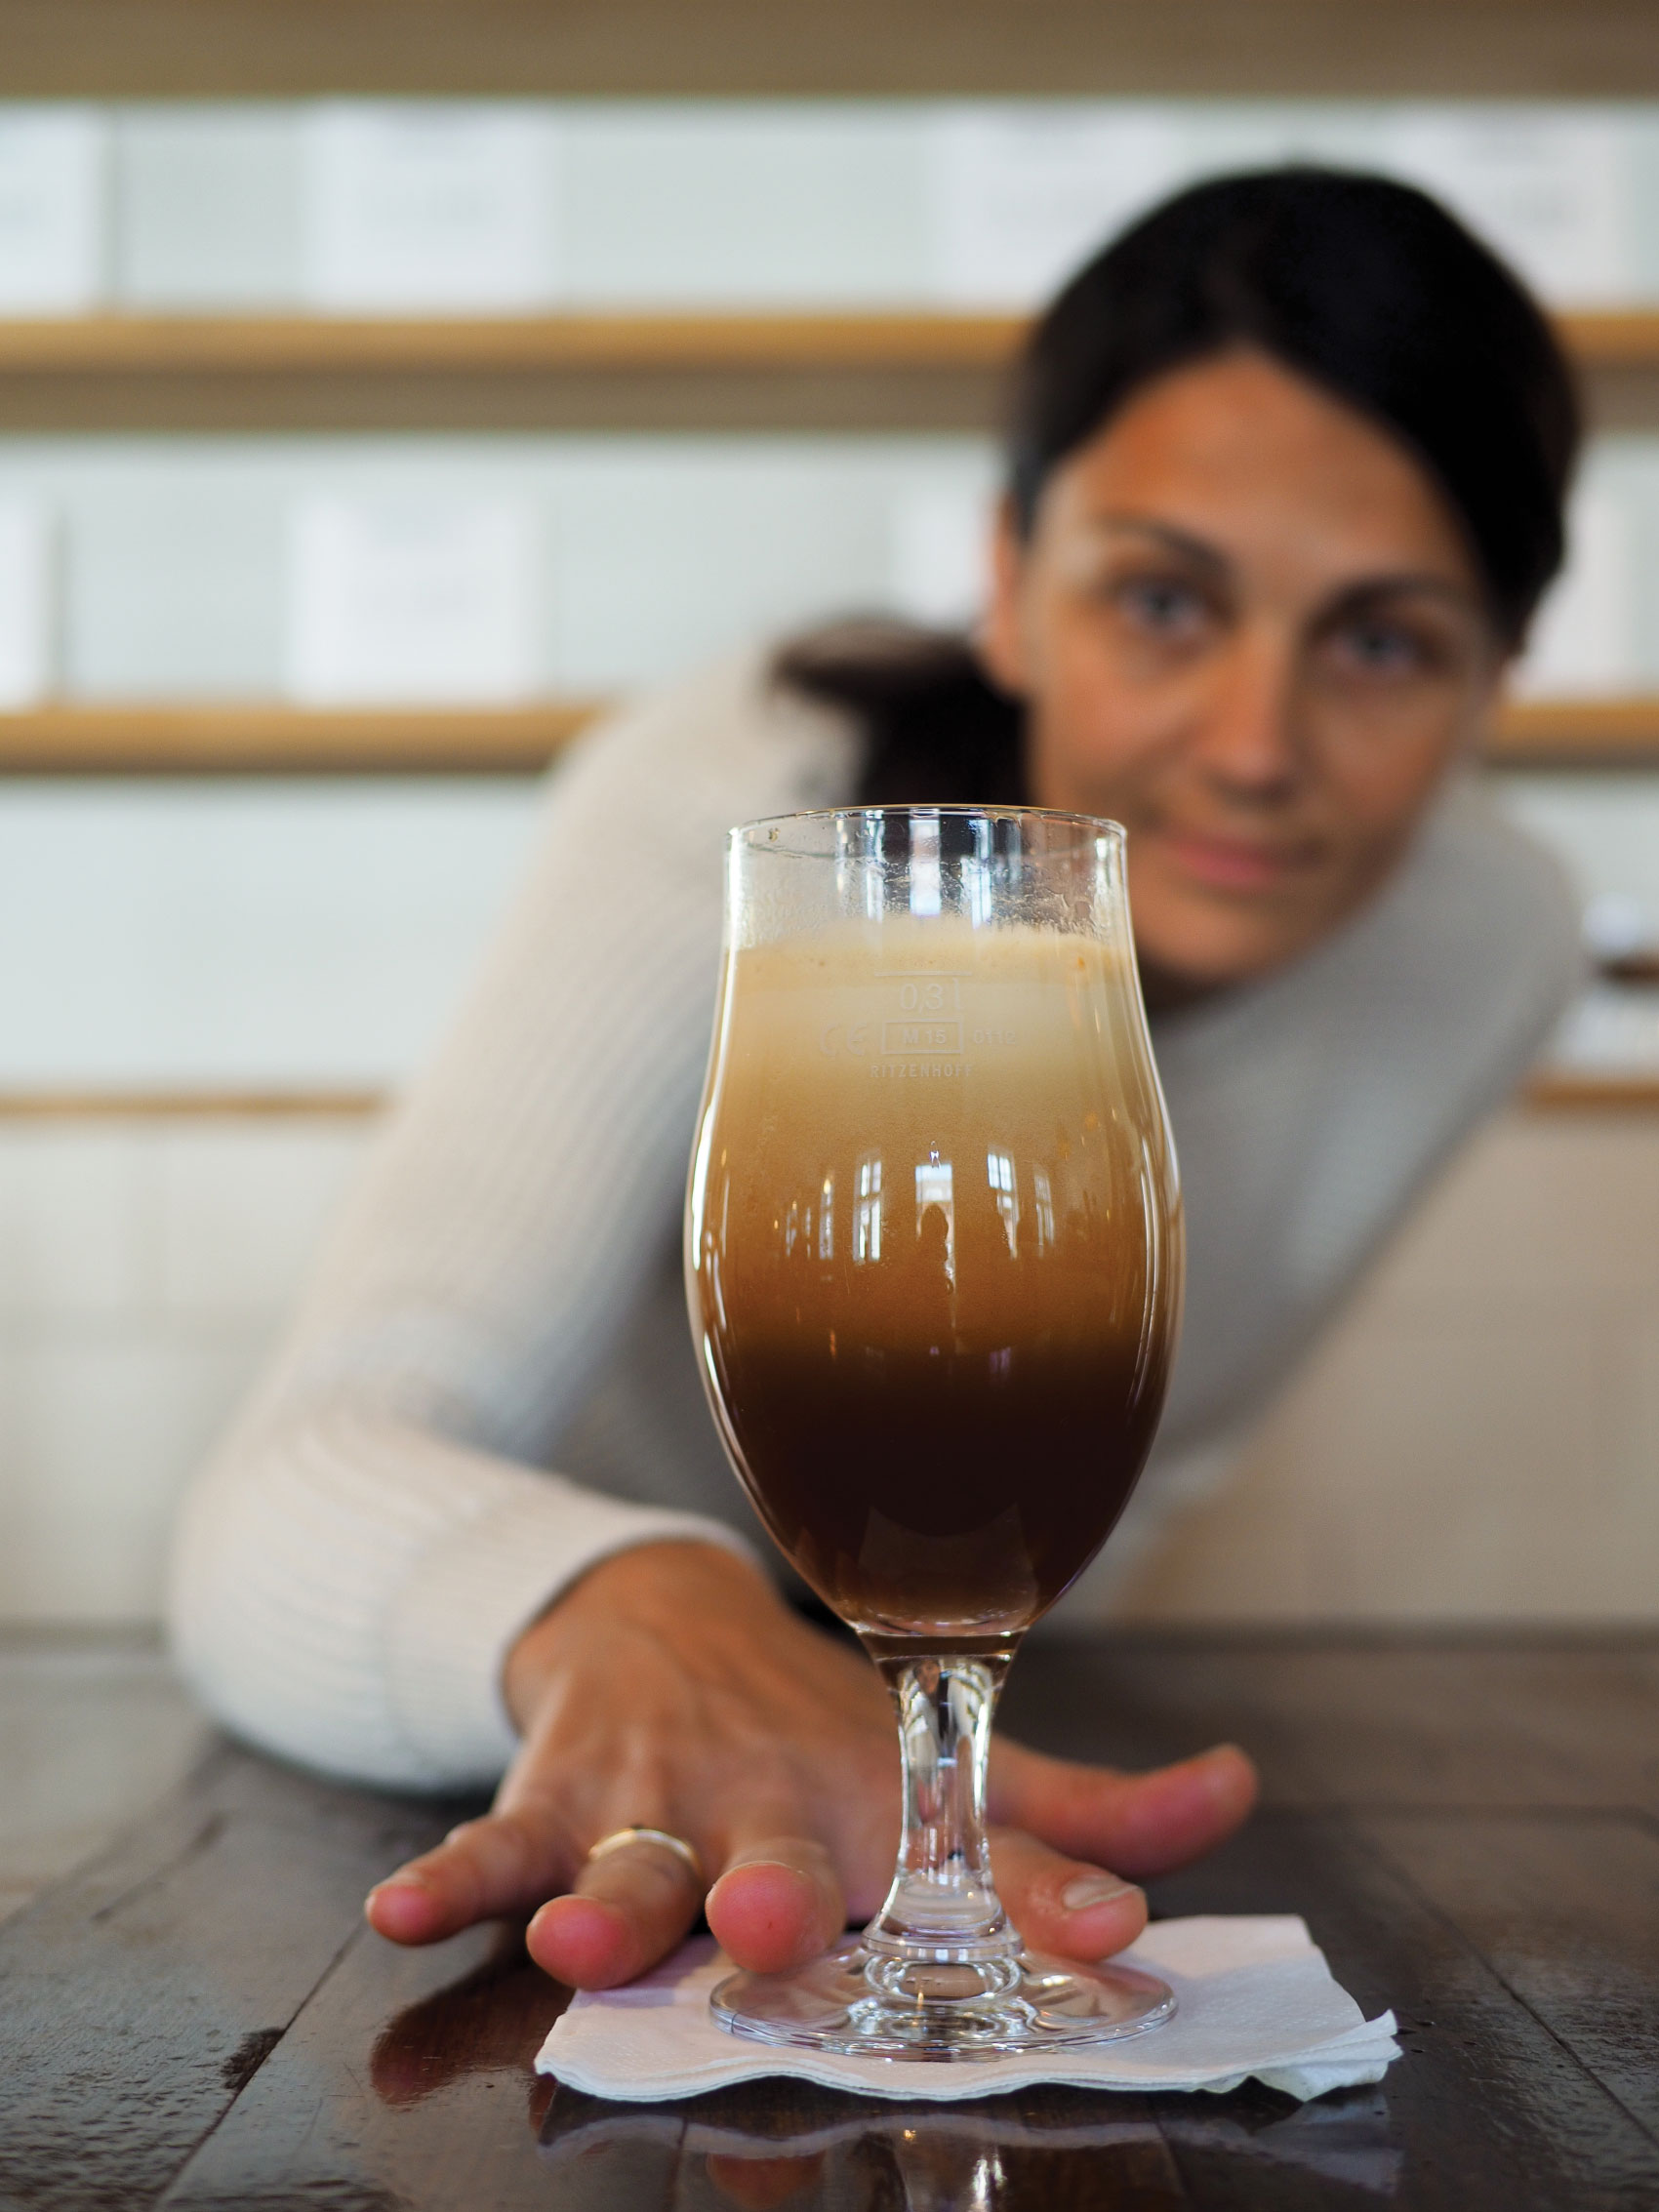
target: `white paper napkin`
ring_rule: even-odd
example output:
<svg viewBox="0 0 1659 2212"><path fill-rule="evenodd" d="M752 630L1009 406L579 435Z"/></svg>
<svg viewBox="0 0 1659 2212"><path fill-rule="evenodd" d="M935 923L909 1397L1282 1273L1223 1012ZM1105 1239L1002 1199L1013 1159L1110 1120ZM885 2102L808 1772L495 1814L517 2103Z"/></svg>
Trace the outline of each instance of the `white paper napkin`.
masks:
<svg viewBox="0 0 1659 2212"><path fill-rule="evenodd" d="M1399 2051L1392 2012L1368 2023L1335 1979L1299 1916L1199 1916L1153 1923L1120 1958L1167 1980L1179 1999L1175 2018L1156 2031L1099 2048L951 2064L870 2058L766 2045L729 2034L708 2014L708 1992L730 1966L709 1937L694 1939L653 1974L617 1991L579 1994L554 2025L537 2057L537 2070L591 2096L633 2101L679 2099L759 2076L784 2075L871 2096L953 2100L1001 2093L1040 2082L1123 2090L1230 2090L1251 2076L1299 2100L1381 2078Z"/></svg>

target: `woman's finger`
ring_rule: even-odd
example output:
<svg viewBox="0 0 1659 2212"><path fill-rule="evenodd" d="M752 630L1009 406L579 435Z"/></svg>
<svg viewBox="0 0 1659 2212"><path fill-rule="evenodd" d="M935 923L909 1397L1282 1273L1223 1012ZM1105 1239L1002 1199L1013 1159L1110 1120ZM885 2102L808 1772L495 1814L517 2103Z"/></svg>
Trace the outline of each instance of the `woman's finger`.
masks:
<svg viewBox="0 0 1659 2212"><path fill-rule="evenodd" d="M1085 1961L1107 1957L1135 1940L1147 1924L1147 1902L1142 1889L1093 1863L1072 1859L1021 1830L1001 1829L991 1830L992 1867L998 1894L1029 1948Z"/></svg>
<svg viewBox="0 0 1659 2212"><path fill-rule="evenodd" d="M1223 1745L1188 1760L1139 1776L1049 1757L1003 1739L992 1748L990 1795L992 1820L1041 1838L1057 1850L1138 1877L1166 1871L1192 1862L1219 1844L1243 1822L1255 1802L1258 1782L1251 1761L1235 1747Z"/></svg>
<svg viewBox="0 0 1659 2212"><path fill-rule="evenodd" d="M680 1942L699 1915L704 1887L685 1861L666 1846L641 1837L584 1863L569 1893L544 1903L530 1923L526 1938L531 1956L555 1979L580 1989L607 1989L650 1970Z"/></svg>
<svg viewBox="0 0 1659 2212"><path fill-rule="evenodd" d="M412 1946L439 1941L477 1920L530 1911L568 1880L574 1856L562 1828L546 1807L526 1801L453 1829L442 1844L403 1866L371 1891L364 1908L371 1926L387 1939Z"/></svg>
<svg viewBox="0 0 1659 2212"><path fill-rule="evenodd" d="M749 1835L734 1845L720 1876L708 1895L706 1910L710 1928L728 1955L741 1967L759 1973L785 1971L816 1957L841 1934L846 1922L846 1901L830 1853L821 1843L796 1835Z"/></svg>

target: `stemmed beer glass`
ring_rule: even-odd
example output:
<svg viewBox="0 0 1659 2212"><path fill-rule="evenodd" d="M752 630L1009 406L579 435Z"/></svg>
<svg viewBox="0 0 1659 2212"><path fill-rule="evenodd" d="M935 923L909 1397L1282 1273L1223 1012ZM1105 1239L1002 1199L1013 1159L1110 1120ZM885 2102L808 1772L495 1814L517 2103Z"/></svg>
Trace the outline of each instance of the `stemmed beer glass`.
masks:
<svg viewBox="0 0 1659 2212"><path fill-rule="evenodd" d="M815 812L741 826L730 835L723 982L688 1194L685 1258L692 1327L711 1404L734 1467L769 1530L804 1579L861 1637L895 1698L904 1766L903 1842L891 1892L868 1930L794 1974L730 1976L711 2001L726 2028L766 2041L944 2061L1107 2039L1154 2028L1174 2010L1171 1992L1148 1974L1026 1953L995 1894L983 1824L986 1760L994 1700L1023 1633L1072 1583L1113 1527L1145 1461L1161 1408L1180 1316L1183 1239L1177 1170L1134 966L1119 826L1090 818L1034 810L899 807Z"/></svg>

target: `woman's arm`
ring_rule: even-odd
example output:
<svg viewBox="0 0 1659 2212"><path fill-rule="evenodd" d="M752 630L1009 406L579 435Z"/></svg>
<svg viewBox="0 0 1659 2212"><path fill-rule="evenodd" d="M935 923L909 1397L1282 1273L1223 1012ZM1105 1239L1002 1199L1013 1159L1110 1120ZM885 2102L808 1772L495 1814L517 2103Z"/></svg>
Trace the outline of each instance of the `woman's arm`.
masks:
<svg viewBox="0 0 1659 2212"><path fill-rule="evenodd" d="M518 1632L593 1562L639 1542L686 1536L744 1549L721 1523L646 1508L581 1489L545 1469L549 1449L582 1401L678 1214L718 965L723 833L733 821L841 798L852 774L852 740L831 715L769 697L755 664L745 661L663 696L599 733L552 782L532 870L454 1031L378 1146L278 1363L186 1506L176 1560L171 1616L181 1662L203 1699L229 1724L271 1749L336 1772L403 1786L472 1787L499 1777L516 1742L500 1690L505 1658Z"/></svg>

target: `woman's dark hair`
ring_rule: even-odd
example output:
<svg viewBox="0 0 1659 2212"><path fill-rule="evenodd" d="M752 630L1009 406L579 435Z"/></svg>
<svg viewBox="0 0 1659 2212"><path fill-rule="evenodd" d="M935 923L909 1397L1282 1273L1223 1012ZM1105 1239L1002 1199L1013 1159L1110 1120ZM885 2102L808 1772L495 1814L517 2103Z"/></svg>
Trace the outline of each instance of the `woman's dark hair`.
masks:
<svg viewBox="0 0 1659 2212"><path fill-rule="evenodd" d="M1035 326L1014 376L1008 428L1009 490L1016 525L1029 532L1049 474L1152 380L1240 345L1266 352L1360 411L1411 452L1438 486L1466 532L1499 638L1517 647L1563 555L1563 504L1580 435L1573 378L1543 312L1507 266L1424 192L1380 177L1294 167L1202 182L1164 203L1109 245L1071 280ZM776 667L785 682L860 713L871 740L863 793L867 800L1017 795L1022 710L990 684L964 640L923 636L891 623L822 632L784 649Z"/></svg>

